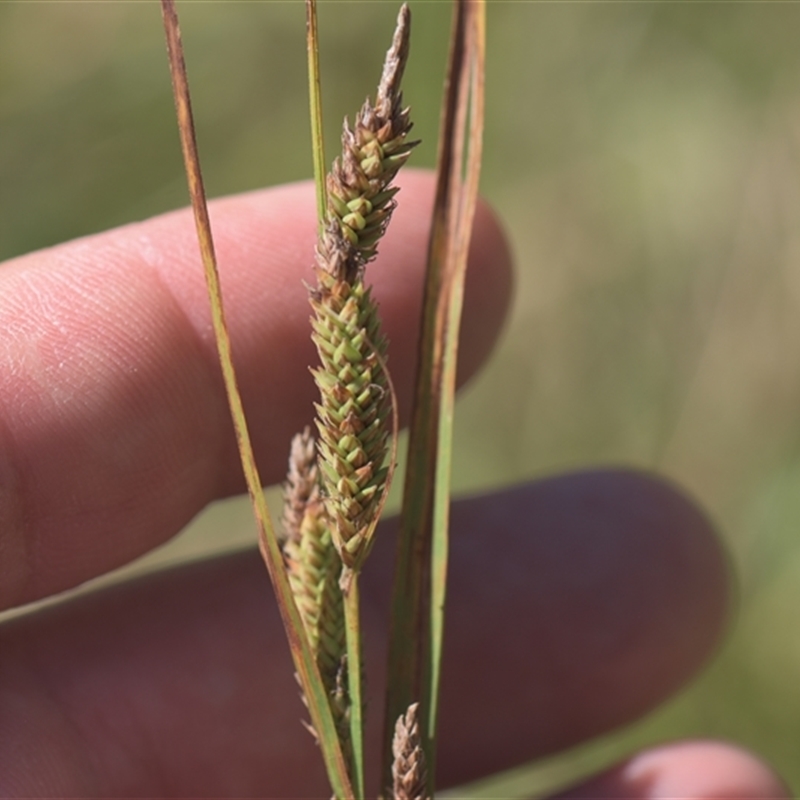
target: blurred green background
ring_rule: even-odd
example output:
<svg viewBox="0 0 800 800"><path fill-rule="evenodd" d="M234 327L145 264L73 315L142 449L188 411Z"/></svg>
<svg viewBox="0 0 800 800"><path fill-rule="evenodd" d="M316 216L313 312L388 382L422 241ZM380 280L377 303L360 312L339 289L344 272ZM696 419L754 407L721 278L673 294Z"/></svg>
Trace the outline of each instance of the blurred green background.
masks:
<svg viewBox="0 0 800 800"><path fill-rule="evenodd" d="M718 736L745 744L770 759L800 794L800 421L800 4L502 2L490 0L484 192L506 222L520 271L513 316L491 366L463 393L457 425L455 484L459 491L488 488L592 464L632 465L666 474L698 499L722 530L740 572L740 613L731 637L715 662L682 696L638 725L480 790L496 797L547 786L606 762L644 743L685 735ZM184 205L186 197L157 4L153 3L0 3L0 257L7 257ZM207 186L211 196L307 177L311 172L306 104L303 6L296 1L184 3L180 9ZM339 120L372 93L397 8L392 2L323 2L320 14L325 104L332 153ZM412 0L416 28L406 91L423 143L414 164L432 165L449 16L447 3ZM235 499L214 507L184 535L138 568L253 540L247 505Z"/></svg>

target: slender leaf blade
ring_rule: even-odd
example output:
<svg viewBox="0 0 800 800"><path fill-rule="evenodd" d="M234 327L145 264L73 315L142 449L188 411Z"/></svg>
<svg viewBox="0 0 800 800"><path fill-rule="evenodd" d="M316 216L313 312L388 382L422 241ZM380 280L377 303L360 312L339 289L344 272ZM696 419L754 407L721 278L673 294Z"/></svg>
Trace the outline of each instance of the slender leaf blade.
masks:
<svg viewBox="0 0 800 800"><path fill-rule="evenodd" d="M296 669L307 700L312 723L318 733L323 756L336 798L352 800L353 793L325 689L308 642L299 613L290 588L258 474L232 360L231 347L224 314L216 259L197 149L187 78L176 8L173 0L162 0L162 9L183 154L211 306L213 324L225 386L231 411L244 472L259 530L259 544L274 588Z"/></svg>
<svg viewBox="0 0 800 800"><path fill-rule="evenodd" d="M457 125L458 145L456 149L458 156L465 145L465 176L459 187L456 226L452 254L452 271L444 351L438 437L439 454L436 463L436 472L431 573L430 632L428 671L423 685L428 694L426 703L429 776L435 772L435 751L441 666L449 541L450 488L458 342L468 250L477 202L481 162L484 109L485 37L485 0L472 0L468 7L467 38L468 63L461 84L463 95L459 101L459 114L469 108L469 120Z"/></svg>
<svg viewBox="0 0 800 800"><path fill-rule="evenodd" d="M467 253L477 197L482 134L485 6L482 0L456 0L439 146L437 188L430 241L414 407L412 421L393 599L384 743L383 786L391 776L391 734L394 722L414 700L420 700L429 777L428 794L434 794L435 742L447 567L450 470L457 345ZM466 152L467 174L461 175Z"/></svg>

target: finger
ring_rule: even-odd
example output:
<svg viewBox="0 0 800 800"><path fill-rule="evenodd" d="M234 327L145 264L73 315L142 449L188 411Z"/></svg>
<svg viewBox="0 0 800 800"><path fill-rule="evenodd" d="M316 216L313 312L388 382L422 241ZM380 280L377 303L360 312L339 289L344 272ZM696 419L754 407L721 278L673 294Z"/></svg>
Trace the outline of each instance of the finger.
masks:
<svg viewBox="0 0 800 800"><path fill-rule="evenodd" d="M220 374L191 214L185 210L20 258L0 269L0 364L0 489L0 608L51 594L128 561L174 534L213 498L244 489ZM308 366L314 363L305 280L310 281L316 223L313 185L304 183L221 200L211 206L229 324L244 402L264 483L282 480L291 436L311 421L314 389ZM406 413L412 378L433 184L430 173L412 172L402 182L401 201L377 262L369 268L391 343L390 362L402 409ZM473 373L492 347L508 303L510 286L508 251L496 222L484 206L476 221L465 304L463 378Z"/></svg>
<svg viewBox="0 0 800 800"><path fill-rule="evenodd" d="M454 504L452 519L454 534L445 653L438 773L444 786L465 782L577 743L632 720L653 708L697 670L717 644L724 618L727 584L723 554L705 518L675 490L646 477L628 473L586 473L552 480ZM254 553L246 553L161 574L13 622L0 632L0 790L66 796L105 795L328 796L318 750L298 721L303 715L281 626L261 563ZM368 764L377 764L393 542L390 526L383 526L361 582L369 682Z"/></svg>
<svg viewBox="0 0 800 800"><path fill-rule="evenodd" d="M649 800L719 800L723 798L727 800L785 800L792 796L788 789L770 768L750 754L733 745L706 741L678 743L651 749L628 760L623 764L566 792L558 794L554 800Z"/></svg>
<svg viewBox="0 0 800 800"><path fill-rule="evenodd" d="M447 589L454 613L446 623L447 662L443 666L441 704L442 743L437 773L444 786L460 783L516 766L536 756L558 751L630 722L665 699L691 677L717 646L725 620L729 590L727 564L708 520L675 488L634 472L588 472L549 479L517 492L495 495L491 504L473 500L462 505L460 521L469 518L470 529L485 532L476 537L477 546L454 539L454 569ZM513 720L513 736L509 735L509 720Z"/></svg>

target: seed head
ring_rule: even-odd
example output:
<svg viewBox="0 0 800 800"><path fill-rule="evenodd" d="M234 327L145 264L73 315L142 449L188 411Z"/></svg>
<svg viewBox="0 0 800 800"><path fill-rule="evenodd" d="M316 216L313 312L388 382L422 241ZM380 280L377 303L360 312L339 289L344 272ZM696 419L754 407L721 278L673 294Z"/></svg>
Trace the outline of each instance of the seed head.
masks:
<svg viewBox="0 0 800 800"><path fill-rule="evenodd" d="M403 107L400 85L409 50L410 11L405 4L400 11L392 44L386 56L382 76L374 103L367 99L355 119L353 126L345 118L342 137L342 154L335 161L327 178L328 222L318 248L318 265L335 276L353 282L359 276L363 266L375 257L379 240L385 230L395 206L394 197L398 189L388 186L417 143L406 140L412 126L408 109Z"/></svg>
<svg viewBox="0 0 800 800"><path fill-rule="evenodd" d="M297 434L292 438L287 477L284 486L284 498L282 524L282 538L284 542L291 540L299 540L301 524L308 504L319 499L319 474L316 463L316 453L315 442L310 429L307 425L302 433Z"/></svg>
<svg viewBox="0 0 800 800"><path fill-rule="evenodd" d="M396 723L392 746L394 759L392 767L394 800L427 800L427 773L420 735L418 717L419 703L410 705L405 715L400 716Z"/></svg>
<svg viewBox="0 0 800 800"><path fill-rule="evenodd" d="M384 232L395 206L396 188L389 185L415 145L406 139L411 127L408 109L403 107L400 83L408 54L410 14L406 6L402 7L375 101L366 100L352 127L345 120L341 157L336 160L328 177L328 220L317 247L317 286L309 293L313 310L312 333L322 364L313 374L321 395L317 406L321 478L333 541L345 567L358 569L368 550L370 536L385 493L388 470L384 465L388 449L391 402L385 366L387 345L381 333L377 307L363 281L364 266L376 256L378 241Z"/></svg>
<svg viewBox="0 0 800 800"><path fill-rule="evenodd" d="M284 498L284 525L286 537L282 547L289 581L310 646L331 701L331 707L339 727L346 732L347 697L341 694L341 677L346 647L343 600L339 581L342 565L332 542L330 521L320 491L315 442L307 428L293 438Z"/></svg>

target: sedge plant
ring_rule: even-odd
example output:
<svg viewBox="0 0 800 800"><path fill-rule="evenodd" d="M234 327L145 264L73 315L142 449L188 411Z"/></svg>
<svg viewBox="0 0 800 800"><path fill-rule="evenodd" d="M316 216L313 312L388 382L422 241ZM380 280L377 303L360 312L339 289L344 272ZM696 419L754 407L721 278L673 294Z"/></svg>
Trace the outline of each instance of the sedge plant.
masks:
<svg viewBox="0 0 800 800"><path fill-rule="evenodd" d="M310 103L319 233L313 267L317 282L309 290L312 337L320 362L311 369L320 395L313 423L292 440L281 530L274 529L267 509L236 383L194 133L187 79L174 0L161 0L183 152L211 305L219 356L246 479L259 529L259 545L274 587L312 733L319 745L335 798L361 800L366 796L364 753L364 680L358 586L360 573L369 554L394 471L398 430L397 404L389 370L388 345L366 276L397 202L394 179L412 152L410 109L404 106L401 83L410 48L410 10L402 5L374 100L366 100L351 125L345 120L341 151L324 177L316 0L306 1ZM450 453L457 339L467 250L477 195L482 124L484 0L456 0L439 148L437 194L433 216L410 445L394 591L381 794L399 800L433 798L437 704L446 581Z"/></svg>

